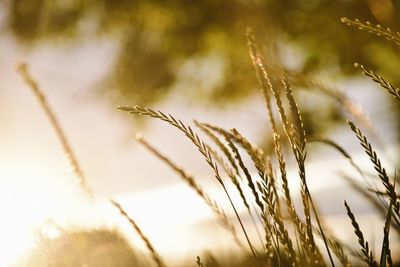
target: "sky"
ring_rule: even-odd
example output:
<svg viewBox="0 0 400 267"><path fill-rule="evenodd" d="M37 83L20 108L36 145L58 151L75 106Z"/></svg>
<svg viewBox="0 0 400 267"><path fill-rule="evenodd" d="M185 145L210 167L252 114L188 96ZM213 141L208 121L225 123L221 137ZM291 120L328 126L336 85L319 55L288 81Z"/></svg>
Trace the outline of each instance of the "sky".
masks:
<svg viewBox="0 0 400 267"><path fill-rule="evenodd" d="M96 90L96 85L113 63L113 56L117 48L112 42L99 39L81 43L77 46L69 47L47 44L28 50L18 46L14 39L7 34L0 37L0 207L3 215L0 224L0 248L5 256L0 256L0 266L7 266L35 243L35 235L50 219L63 227L115 227L126 233L135 245L141 247L140 242L126 223L109 204L108 199L113 198L120 202L143 229L163 255L186 255L192 257L205 248L211 249L209 239L217 237L222 247L233 248L230 238L218 224L204 203L167 167L132 139L135 133L141 132L147 140L176 162L194 174L212 195L222 203L226 203L213 179L212 174L195 149L180 133L161 122L149 119L144 126L131 119L131 115L118 111L112 95L100 95ZM191 123L192 118L217 124L227 128L235 127L255 143L268 126L261 97L253 96L242 103L221 110L194 99L187 99L182 94L174 92L167 102L158 104L155 108L175 114L185 122ZM84 198L74 176L69 167L61 146L45 115L32 93L16 72L16 65L21 62L27 62L32 76L36 79L59 120L94 192L94 200L89 201ZM315 191L341 187L344 183L335 178L337 167L349 168L344 160L340 160L331 153L309 153L310 164L310 185ZM368 103L378 95L373 87L351 80L346 85L354 88L349 93L359 97L361 103ZM348 147L362 164L367 165L356 144L348 143ZM351 135L343 129L339 129L331 134L341 143ZM344 219L335 213L331 219L339 221ZM378 118L384 112L378 110L375 114ZM329 204L325 212L335 210ZM137 104L121 100L125 104ZM299 186L292 182L294 190ZM382 122L391 125L390 120ZM354 198L355 206L359 200ZM368 94L361 92L368 89ZM161 220L164 226L159 226ZM294 168L290 173L295 174Z"/></svg>

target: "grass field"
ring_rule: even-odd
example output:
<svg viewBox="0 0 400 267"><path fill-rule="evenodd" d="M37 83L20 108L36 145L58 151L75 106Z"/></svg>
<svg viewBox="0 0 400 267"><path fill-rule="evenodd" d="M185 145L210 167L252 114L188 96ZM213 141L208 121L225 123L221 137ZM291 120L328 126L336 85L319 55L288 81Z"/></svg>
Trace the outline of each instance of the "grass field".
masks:
<svg viewBox="0 0 400 267"><path fill-rule="evenodd" d="M254 35L250 29L246 31L251 61L254 66L271 131L271 151L265 151L256 145L236 129L225 129L216 125L194 120L190 125L183 122L177 117L159 110L140 106L120 106L117 112L154 119L175 129L182 139L186 139L196 148L210 170L227 204L222 206L188 171L155 147L142 135L135 135L136 141L177 174L209 208L237 249L233 256L218 257L216 250L205 254L199 250L199 257L185 266L278 266L357 266L361 265L376 266L399 266L400 201L398 193L399 173L395 166L386 167L371 140L372 126L357 106L342 92L333 90L313 78L299 75L283 69L275 70L265 62ZM120 233L106 229L82 231L59 230L61 234L56 237L40 236L38 247L32 252L27 266L170 266L169 261L163 258L136 220L129 215L118 201L110 199L110 203L128 223L143 243L149 254L135 250ZM343 202L343 209L348 215L348 226L353 228L356 246L350 246L335 236L335 225L331 223L318 211L328 204L316 201L311 192L308 179L307 156L312 143L322 144L336 151L351 165L356 177L336 174L348 181L348 186L364 195L364 201L374 207L381 220L381 235L373 241L367 240L358 218L352 209L352 203L338 199L329 200ZM345 147L328 138L308 134L295 94L296 88L305 85L316 88L339 103L348 113L347 128L353 135L353 142L358 143L375 172L371 173L358 165ZM75 154L57 117L35 79L30 75L27 65L20 64L17 70L27 85L33 92L48 118L62 147L84 196L91 201L94 193ZM400 44L400 34L379 26L348 19L341 19L345 23L385 38L396 45ZM355 66L364 76L384 89L400 104L400 90L378 74L356 62ZM290 184L293 180L288 171L288 164L294 165L300 192L293 192ZM157 214L158 210L147 211ZM164 223L161 217L157 223ZM374 247L380 248L377 254ZM293 196L297 193L299 200Z"/></svg>

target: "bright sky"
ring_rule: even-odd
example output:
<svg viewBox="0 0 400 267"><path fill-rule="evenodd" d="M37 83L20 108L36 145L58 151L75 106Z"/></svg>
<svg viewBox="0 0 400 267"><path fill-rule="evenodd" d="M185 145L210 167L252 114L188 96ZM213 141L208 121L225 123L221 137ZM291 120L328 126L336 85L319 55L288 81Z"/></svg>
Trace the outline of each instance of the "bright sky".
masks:
<svg viewBox="0 0 400 267"><path fill-rule="evenodd" d="M140 244L125 222L108 204L107 199L111 197L121 202L131 216L136 220L163 255L186 255L191 257L205 248L210 248L209 238L216 237L228 246L231 242L228 235L214 221L211 228L201 227L201 221L213 220L213 215L203 203L175 174L131 139L135 132L143 131L147 139L178 163L197 175L201 181L216 198L221 198L213 185L210 173L194 148L172 129L159 122L150 122L144 131L127 119L131 115L119 113L113 104L95 94L93 86L112 63L112 56L115 48L112 44L102 41L81 44L78 48L68 49L47 45L33 51L23 51L6 35L0 38L0 209L2 216L0 223L0 266L6 266L11 263L23 252L34 244L35 233L46 220L52 219L62 226L74 227L106 225L121 228L136 244ZM160 105L160 109L179 115L184 121L189 122L194 118L228 127L237 127L251 140L257 140L257 136L267 127L261 99L255 97L244 103L221 112L212 107L196 107L196 102L174 95L168 103ZM32 94L16 73L15 66L20 60L29 63L32 74L38 82L59 119L94 190L95 200L92 204L84 200L65 159L60 145L44 114ZM321 189L341 184L328 176L320 177L321 170L337 169L336 161L327 159L310 168L314 188ZM164 227L158 226L161 220ZM193 244L188 247L181 244Z"/></svg>

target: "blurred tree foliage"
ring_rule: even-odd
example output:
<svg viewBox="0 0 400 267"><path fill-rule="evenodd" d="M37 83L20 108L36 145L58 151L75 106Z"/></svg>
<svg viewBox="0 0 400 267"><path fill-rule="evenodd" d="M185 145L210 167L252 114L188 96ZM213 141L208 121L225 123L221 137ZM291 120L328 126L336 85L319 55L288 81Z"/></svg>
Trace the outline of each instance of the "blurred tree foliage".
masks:
<svg viewBox="0 0 400 267"><path fill-rule="evenodd" d="M22 44L29 46L42 42L58 40L67 41L101 37L116 41L120 48L113 67L101 83L107 90L111 88L136 103L145 105L164 98L173 88L182 90L186 96L199 99L230 102L243 99L254 91L256 80L248 54L244 33L247 26L254 27L259 41L263 46L268 62L281 64L303 75L316 75L322 70L329 73L331 78L357 74L352 63L359 62L376 71L395 84L399 83L397 72L400 67L398 49L381 38L349 28L339 21L341 17L357 18L388 26L395 30L400 28L399 1L381 0L241 0L168 1L151 0L13 0L4 5L9 12L7 18L8 28ZM334 121L339 117L333 116Z"/></svg>

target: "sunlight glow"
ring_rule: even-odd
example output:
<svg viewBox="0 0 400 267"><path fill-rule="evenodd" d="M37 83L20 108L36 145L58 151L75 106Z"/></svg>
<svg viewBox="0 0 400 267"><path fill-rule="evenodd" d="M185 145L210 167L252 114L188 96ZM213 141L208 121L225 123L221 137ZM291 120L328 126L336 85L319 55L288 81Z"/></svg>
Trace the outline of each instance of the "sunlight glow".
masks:
<svg viewBox="0 0 400 267"><path fill-rule="evenodd" d="M0 255L0 266L8 266L18 258L24 252L32 247L35 243L34 237L35 233L44 222L53 216L62 213L62 206L60 206L66 188L59 182L63 179L53 179L54 175L50 173L48 168L42 168L33 162L29 165L24 162L23 169L19 163L3 162L0 171L0 175L2 178L0 190L0 209L2 212L2 218L0 221L0 234L1 238L0 245L1 254ZM60 187L64 187L63 191Z"/></svg>
<svg viewBox="0 0 400 267"><path fill-rule="evenodd" d="M3 161L0 167L1 184L0 191L0 208L2 215L0 222L0 251L0 266L10 266L35 246L39 233L45 233L49 238L58 236L57 229L51 228L51 222L55 222L59 227L71 230L100 228L119 229L135 248L146 251L142 241L138 237L129 224L110 204L107 198L99 198L89 201L83 198L80 189L71 173L62 174L64 170L45 167L37 162L23 162L24 169L20 167L22 163ZM210 250L227 249L233 250L238 248L234 246L229 234L219 226L214 215L198 196L184 183L176 184L133 193L120 194L112 197L121 204L132 219L134 219L161 254L170 261L184 255L193 255L206 248ZM314 190L318 190L335 185L338 181L334 182L334 177L318 177L321 170L332 169L330 173L334 173L335 165L330 161L309 164L308 172L311 176ZM205 184L205 188L221 205L225 207L228 215L233 216L226 199L218 186ZM346 240L349 231L339 228L337 233ZM334 215L333 220L346 221L346 217ZM238 195L233 195L234 203L241 203ZM298 185L291 182L293 192L297 191ZM290 169L290 176L296 176L295 169ZM245 209L239 205L239 212L245 213ZM234 188L228 187L229 192Z"/></svg>

